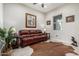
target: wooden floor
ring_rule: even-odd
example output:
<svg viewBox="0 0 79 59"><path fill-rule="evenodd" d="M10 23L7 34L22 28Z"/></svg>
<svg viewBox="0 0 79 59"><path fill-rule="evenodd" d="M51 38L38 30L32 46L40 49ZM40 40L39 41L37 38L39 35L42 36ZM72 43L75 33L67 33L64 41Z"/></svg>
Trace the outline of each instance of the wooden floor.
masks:
<svg viewBox="0 0 79 59"><path fill-rule="evenodd" d="M65 56L66 53L72 53L77 54L73 52L74 49L72 47L61 44L63 43L52 42L46 43L48 42L41 42L43 43L38 43L30 46L34 49L33 50L32 56Z"/></svg>

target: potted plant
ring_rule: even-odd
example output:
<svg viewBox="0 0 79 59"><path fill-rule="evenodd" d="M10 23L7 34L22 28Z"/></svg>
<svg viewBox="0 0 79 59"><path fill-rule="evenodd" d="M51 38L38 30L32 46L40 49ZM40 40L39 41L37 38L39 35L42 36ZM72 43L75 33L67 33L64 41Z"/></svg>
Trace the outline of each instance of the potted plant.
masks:
<svg viewBox="0 0 79 59"><path fill-rule="evenodd" d="M3 40L5 42L5 46L3 48L1 52L4 53L11 49L11 43L15 37L14 34L14 32L13 27L8 28L10 29L4 28L0 28L0 40Z"/></svg>

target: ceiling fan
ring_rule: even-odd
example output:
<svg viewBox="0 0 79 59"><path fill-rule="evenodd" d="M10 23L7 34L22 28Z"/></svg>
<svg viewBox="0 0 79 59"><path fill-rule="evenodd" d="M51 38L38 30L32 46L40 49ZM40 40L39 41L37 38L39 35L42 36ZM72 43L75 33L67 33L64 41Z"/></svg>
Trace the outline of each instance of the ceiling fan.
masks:
<svg viewBox="0 0 79 59"><path fill-rule="evenodd" d="M41 7L44 8L45 6L45 4L43 3L41 3ZM33 3L33 5L40 4L38 3Z"/></svg>

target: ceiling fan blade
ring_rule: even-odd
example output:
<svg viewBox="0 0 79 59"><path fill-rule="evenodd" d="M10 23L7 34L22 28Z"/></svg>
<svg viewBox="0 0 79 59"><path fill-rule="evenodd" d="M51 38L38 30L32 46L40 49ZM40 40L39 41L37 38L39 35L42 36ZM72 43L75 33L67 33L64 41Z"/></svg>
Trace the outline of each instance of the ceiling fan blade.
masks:
<svg viewBox="0 0 79 59"><path fill-rule="evenodd" d="M43 3L41 5L44 9L44 3Z"/></svg>
<svg viewBox="0 0 79 59"><path fill-rule="evenodd" d="M33 3L35 5L38 3Z"/></svg>
<svg viewBox="0 0 79 59"><path fill-rule="evenodd" d="M41 3L41 7L44 8L45 4L44 6L44 3ZM33 5L39 4L37 3L33 3Z"/></svg>

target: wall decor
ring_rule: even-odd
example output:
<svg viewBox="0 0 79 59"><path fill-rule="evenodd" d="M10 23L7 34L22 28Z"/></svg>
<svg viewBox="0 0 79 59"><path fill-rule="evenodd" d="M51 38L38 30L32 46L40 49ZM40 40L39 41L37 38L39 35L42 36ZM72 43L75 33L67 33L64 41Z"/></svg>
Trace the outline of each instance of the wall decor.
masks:
<svg viewBox="0 0 79 59"><path fill-rule="evenodd" d="M26 28L36 28L36 16L28 13L26 13L26 25L25 23Z"/></svg>
<svg viewBox="0 0 79 59"><path fill-rule="evenodd" d="M74 15L66 17L66 22L74 22Z"/></svg>
<svg viewBox="0 0 79 59"><path fill-rule="evenodd" d="M47 22L47 25L51 25L51 21L49 19Z"/></svg>

